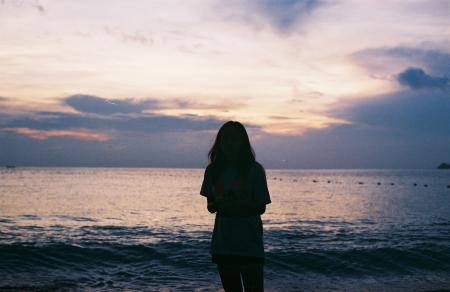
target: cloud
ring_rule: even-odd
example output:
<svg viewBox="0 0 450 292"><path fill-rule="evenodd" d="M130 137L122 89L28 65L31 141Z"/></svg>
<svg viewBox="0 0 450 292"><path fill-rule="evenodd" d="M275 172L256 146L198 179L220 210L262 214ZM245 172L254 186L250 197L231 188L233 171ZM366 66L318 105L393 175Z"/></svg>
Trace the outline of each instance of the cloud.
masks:
<svg viewBox="0 0 450 292"><path fill-rule="evenodd" d="M350 100L340 100L330 107L325 114L328 116L347 121L347 124L336 124L326 128L314 129L308 129L302 135L289 137L285 135L264 134L256 142L254 147L258 157L265 161L268 166L275 168L434 168L442 162L450 160L450 153L447 148L450 143L450 90L435 90L435 88L425 87L421 90L403 89L399 91L375 96L366 96Z"/></svg>
<svg viewBox="0 0 450 292"><path fill-rule="evenodd" d="M267 17L273 26L283 31L287 31L291 30L294 26L308 17L310 13L323 4L322 1L312 0L259 0L254 2L256 7L256 10Z"/></svg>
<svg viewBox="0 0 450 292"><path fill-rule="evenodd" d="M0 101L6 101L5 105L0 110L0 131L27 136L33 139L46 139L50 137L64 137L77 138L81 140L89 140L104 141L115 139L117 134L130 133L137 135L163 134L170 133L215 131L227 121L210 115L202 116L197 114L183 113L179 115L168 115L145 111L145 110L194 108L199 109L215 109L220 108L225 111L230 108L243 106L243 103L235 102L227 102L215 104L208 104L180 98L165 100L148 99L139 100L131 98L125 99L108 99L91 95L77 94L62 99L61 104L75 108L79 113L74 113L55 111L43 111L35 110L17 111L17 106L7 103L12 99L0 97ZM260 129L259 125L248 124L247 127L251 129Z"/></svg>
<svg viewBox="0 0 450 292"><path fill-rule="evenodd" d="M227 100L218 101L217 103L211 104L202 103L194 100L186 99L174 98L176 99L161 101L158 106L159 109L212 109L224 111L226 112L233 109L241 108L247 106L247 104L241 101Z"/></svg>
<svg viewBox="0 0 450 292"><path fill-rule="evenodd" d="M24 127L29 128L46 130L59 129L68 129L76 127L86 128L96 130L112 130L150 133L172 131L196 131L218 129L225 121L210 117L181 117L166 115L153 115L149 114L137 115L120 115L112 117L97 117L77 114L56 112L36 112L34 117L16 117L5 122L0 127L15 128Z"/></svg>
<svg viewBox="0 0 450 292"><path fill-rule="evenodd" d="M62 100L62 103L69 106L82 113L92 113L104 115L136 113L142 113L143 111L167 109L213 109L225 111L246 106L246 104L242 102L224 100L214 104L208 104L188 99L177 98L161 100L149 98L137 100L132 98L122 99L109 99L91 95L79 94L67 97Z"/></svg>
<svg viewBox="0 0 450 292"><path fill-rule="evenodd" d="M45 8L38 0L20 0L22 1L14 0L1 0L0 4L5 5L7 5L16 8L23 8L21 7L28 8L28 7L31 8L36 9L38 12L43 13L44 13L46 9Z"/></svg>
<svg viewBox="0 0 450 292"><path fill-rule="evenodd" d="M0 131L0 165L8 164L38 166L91 166L122 167L204 167L207 163L207 153L216 133L206 132L190 132L180 133L176 132L158 133L114 132L114 139L101 142L89 140L73 139L66 137L60 137L56 139L35 139L25 135L18 135L12 132Z"/></svg>
<svg viewBox="0 0 450 292"><path fill-rule="evenodd" d="M412 168L435 167L438 163L450 159L448 149L450 142L450 96L444 91L425 88L421 90L404 90L394 93L370 97L362 97L356 101L336 103L327 114L351 122L344 125L336 125L321 129L309 129L301 136L274 135L263 132L259 126L246 124L251 140L259 161L269 168ZM212 144L216 131L225 121L212 117L201 117L193 115L175 116L167 116L141 113L106 115L92 115L88 113L67 113L47 111L38 111L29 116L17 116L4 120L0 119L0 129L10 128L0 132L0 163L13 163L20 165L146 166L189 167L201 167L207 162L207 150ZM93 133L101 133L112 138L99 143L95 140L82 139L79 135L66 136L60 135L60 139L40 139L36 137L52 137L50 133L61 133L76 129L84 129ZM29 135L18 133L28 131Z"/></svg>
<svg viewBox="0 0 450 292"><path fill-rule="evenodd" d="M14 106L0 108L0 129L7 131L25 135L38 139L44 139L55 136L77 137L81 139L96 139L100 141L114 138L106 133L111 131L115 133L120 132L148 134L155 133L209 131L214 131L227 121L211 116L203 116L191 114L171 115L143 112L148 109L179 108L189 107L206 109L211 108L217 108L218 105L209 105L181 99L176 99L165 101L160 101L153 99L138 100L134 99L108 99L95 96L77 94L63 99L62 104L76 109L79 113L73 113L53 111L30 111L12 114L14 110ZM243 106L239 103L223 104L223 108L229 107ZM260 129L258 125L248 124L247 128Z"/></svg>
<svg viewBox="0 0 450 292"><path fill-rule="evenodd" d="M45 12L45 8L42 4L37 1L34 1L36 2L30 5L39 11L39 12L43 13Z"/></svg>
<svg viewBox="0 0 450 292"><path fill-rule="evenodd" d="M397 79L400 84L407 86L413 89L432 88L445 88L449 83L449 78L445 77L437 77L431 76L427 74L421 68L411 67L405 70L397 75Z"/></svg>
<svg viewBox="0 0 450 292"><path fill-rule="evenodd" d="M339 118L347 120L355 124L370 126L374 128L380 128L413 132L419 136L425 132L440 135L448 135L450 132L450 97L449 92L443 91L424 90L420 91L405 90L383 95L375 96L347 104L337 104L334 109L329 110L329 114Z"/></svg>
<svg viewBox="0 0 450 292"><path fill-rule="evenodd" d="M67 97L74 107L80 109L78 113L51 111L24 111L12 114L15 109L13 104L0 108L0 164L11 163L19 165L114 166L199 167L206 166L208 149L212 144L218 129L226 120L210 116L201 116L187 113L178 116L141 112L145 108L151 108L156 106L151 98L140 102L134 99L124 100L113 107L104 98L87 95ZM202 107L213 106L189 101L185 104L182 99L176 99L160 103L158 108L165 107L193 106ZM245 124L249 134L261 130L259 125ZM108 101L117 102L113 99Z"/></svg>
<svg viewBox="0 0 450 292"><path fill-rule="evenodd" d="M146 109L150 109L157 106L159 102L155 100L150 99L137 101L133 99L127 99L123 100L115 99L113 100L90 95L76 94L63 99L63 102L68 105L80 112L91 113L104 114L106 115L118 113L140 113Z"/></svg>
<svg viewBox="0 0 450 292"><path fill-rule="evenodd" d="M298 119L294 117L280 116L276 115L272 115L268 117L271 119L276 120L293 120Z"/></svg>
<svg viewBox="0 0 450 292"><path fill-rule="evenodd" d="M434 168L442 162L450 160L450 154L448 150L450 139L449 135L436 134L425 131L420 133L382 127L374 127L356 123L347 125L337 125L322 129L312 129L300 136L264 135L253 145L258 158L270 168L401 168Z"/></svg>
<svg viewBox="0 0 450 292"><path fill-rule="evenodd" d="M32 138L41 140L46 139L50 137L65 137L76 138L81 140L104 141L110 140L112 138L108 135L103 133L97 132L87 129L58 130L40 130L28 128L0 128L1 131L12 132L18 134L24 135Z"/></svg>
<svg viewBox="0 0 450 292"><path fill-rule="evenodd" d="M145 46L152 46L154 42L154 41L153 37L147 34L136 31L132 32L128 32L122 31L117 28L113 28L106 26L105 25L104 30L106 34L119 39L120 40L126 42L130 42L139 44Z"/></svg>
<svg viewBox="0 0 450 292"><path fill-rule="evenodd" d="M218 9L220 13L226 20L237 21L259 28L263 25L268 24L277 31L285 33L290 33L296 30L300 24L304 23L316 9L325 4L325 1L313 0L251 0L249 1L229 1L227 7L219 6Z"/></svg>
<svg viewBox="0 0 450 292"><path fill-rule="evenodd" d="M365 67L371 74L382 73L390 73L396 71L400 68L411 67L417 67L424 68L433 75L439 75L450 76L450 53L435 49L413 48L411 47L398 46L394 47L369 48L357 51L349 55L350 59Z"/></svg>
<svg viewBox="0 0 450 292"><path fill-rule="evenodd" d="M383 63L380 58L392 58L387 64L419 64L429 71L443 76L434 76L427 73L421 67L409 66L398 74L393 74L396 81L412 90L401 90L387 94L362 98L356 101L339 102L329 110L329 114L362 125L388 129L398 129L419 133L426 132L441 135L450 133L450 95L449 78L445 76L450 72L450 54L436 50L429 50L416 48L398 47L382 48L367 49L356 52L352 56L365 61L370 66L377 62Z"/></svg>

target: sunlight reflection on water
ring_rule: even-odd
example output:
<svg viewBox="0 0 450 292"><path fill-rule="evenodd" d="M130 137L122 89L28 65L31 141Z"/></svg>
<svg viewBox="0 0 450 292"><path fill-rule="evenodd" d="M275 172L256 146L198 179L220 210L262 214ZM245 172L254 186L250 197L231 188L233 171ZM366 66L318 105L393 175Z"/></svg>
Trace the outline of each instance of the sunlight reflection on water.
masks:
<svg viewBox="0 0 450 292"><path fill-rule="evenodd" d="M0 287L28 275L26 271L43 268L42 263L30 259L35 253L49 264L48 269L64 266L68 269L88 269L80 275L87 278L84 284L69 277L67 281L83 286L95 284L101 265L91 257L98 257L107 265L123 264L122 274L134 279L132 284L113 277L111 281L116 282L124 288L148 286L150 281L159 289L159 280L168 282L178 271L183 271L187 287L211 284L212 278L220 288L220 281L207 253L215 217L206 210L206 199L199 194L204 169L112 168L47 168L19 167L13 170L0 170L0 243L4 257L2 271L7 277ZM402 279L407 274L409 278L401 283L419 281L413 276L427 274L434 277L433 283L441 283L449 275L437 276L450 266L450 189L446 187L450 181L450 172L434 170L266 170L272 202L262 216L264 227L264 239L267 261L266 270L268 287L277 287L298 281L307 286L313 281L323 277L344 277L343 285L354 285L350 277L382 277L393 274ZM157 274L142 282L140 276L150 268Z"/></svg>

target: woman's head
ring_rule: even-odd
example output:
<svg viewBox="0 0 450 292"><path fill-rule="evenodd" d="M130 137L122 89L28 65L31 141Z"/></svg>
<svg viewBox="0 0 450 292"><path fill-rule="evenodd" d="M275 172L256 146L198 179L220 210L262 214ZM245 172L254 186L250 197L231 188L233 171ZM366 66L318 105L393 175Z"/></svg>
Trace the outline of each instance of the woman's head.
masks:
<svg viewBox="0 0 450 292"><path fill-rule="evenodd" d="M255 153L251 146L247 132L244 126L240 122L234 121L228 121L222 125L218 132L214 143L208 154L210 163L213 167L214 171L217 175L221 173L226 164L232 161L236 161L240 174L245 175L251 165L255 160Z"/></svg>

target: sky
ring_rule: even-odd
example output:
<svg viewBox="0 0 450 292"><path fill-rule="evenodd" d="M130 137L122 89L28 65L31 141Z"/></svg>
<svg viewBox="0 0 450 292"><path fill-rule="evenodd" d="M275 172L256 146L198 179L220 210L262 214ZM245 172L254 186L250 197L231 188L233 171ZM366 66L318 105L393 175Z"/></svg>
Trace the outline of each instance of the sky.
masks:
<svg viewBox="0 0 450 292"><path fill-rule="evenodd" d="M361 0L202 0L126 1L104 0L81 1L61 0L0 0L0 165L10 164L35 166L203 167L208 163L207 154L221 125L229 120L241 121L246 128L257 159L265 168L434 168L442 162L450 162L450 16L450 1L386 0L377 1Z"/></svg>

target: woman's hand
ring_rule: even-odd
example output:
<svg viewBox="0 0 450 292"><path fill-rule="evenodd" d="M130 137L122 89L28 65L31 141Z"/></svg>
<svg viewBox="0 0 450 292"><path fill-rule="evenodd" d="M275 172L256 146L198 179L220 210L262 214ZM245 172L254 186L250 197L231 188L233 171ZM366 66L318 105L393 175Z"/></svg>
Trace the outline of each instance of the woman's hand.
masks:
<svg viewBox="0 0 450 292"><path fill-rule="evenodd" d="M212 201L208 201L207 206L208 211L211 213L215 213L217 210L217 208L214 202Z"/></svg>
<svg viewBox="0 0 450 292"><path fill-rule="evenodd" d="M266 210L262 210L261 206L257 206L250 200L250 196L246 193L242 191L233 191L233 190L223 196L218 196L214 202L218 212L228 215L247 215L262 214Z"/></svg>
<svg viewBox="0 0 450 292"><path fill-rule="evenodd" d="M224 196L222 196L215 199L214 203L218 211L226 211L231 208L235 205L235 201L233 197L226 195Z"/></svg>
<svg viewBox="0 0 450 292"><path fill-rule="evenodd" d="M217 196L214 198L208 198L207 204L207 208L210 213L214 213L219 211L222 212L226 212L228 213L230 209L234 209L233 208L236 204L234 198L227 196Z"/></svg>

